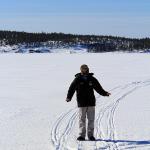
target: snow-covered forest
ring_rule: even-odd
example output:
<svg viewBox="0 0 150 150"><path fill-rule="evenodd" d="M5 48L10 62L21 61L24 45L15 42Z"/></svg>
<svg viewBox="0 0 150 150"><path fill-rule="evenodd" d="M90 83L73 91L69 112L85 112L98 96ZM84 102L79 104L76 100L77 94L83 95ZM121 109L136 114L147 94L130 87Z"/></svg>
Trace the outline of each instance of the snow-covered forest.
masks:
<svg viewBox="0 0 150 150"><path fill-rule="evenodd" d="M74 34L54 33L28 33L24 32L8 31L0 31L0 52L3 53L9 52L16 53L46 53L57 52L58 48L60 53L60 48L63 52L64 49L68 49L72 52L76 52L76 50L83 50L87 52L109 52L113 51L134 52L149 52L150 50L150 39L148 38L139 39L133 38L118 37L112 36L92 35L78 35Z"/></svg>

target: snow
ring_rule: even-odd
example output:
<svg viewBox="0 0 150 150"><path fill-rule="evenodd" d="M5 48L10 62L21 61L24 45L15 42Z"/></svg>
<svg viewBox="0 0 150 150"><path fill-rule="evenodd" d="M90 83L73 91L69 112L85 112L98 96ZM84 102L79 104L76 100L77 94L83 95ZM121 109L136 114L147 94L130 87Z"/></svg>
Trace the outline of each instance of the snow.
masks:
<svg viewBox="0 0 150 150"><path fill-rule="evenodd" d="M9 53L7 52L11 53L16 51L13 51L18 48L17 45L9 46L11 45L3 45L5 46L0 46L0 53Z"/></svg>
<svg viewBox="0 0 150 150"><path fill-rule="evenodd" d="M53 53L67 53L71 54L76 53L87 53L87 49L83 48L78 49L76 48L69 48L67 49L60 48L56 49L51 49L50 52Z"/></svg>
<svg viewBox="0 0 150 150"><path fill-rule="evenodd" d="M150 112L150 103L149 99L150 95L150 71L149 67L150 61L150 55L143 53L102 53L98 54L90 53L64 53L34 54L0 54L0 66L1 70L0 77L0 134L0 149L5 150L45 150L66 149L73 150L80 149L84 150L103 149L125 149L148 150L150 149L150 124L149 120ZM78 110L76 106L76 97L74 96L71 102L67 103L65 100L68 88L75 75L79 70L80 65L84 63L88 64L90 68L90 72L94 72L94 76L98 79L104 88L113 94L109 97L104 97L100 96L95 92L97 100L95 126L95 136L98 140L95 142L86 141L82 142L77 142L76 139L78 135Z"/></svg>
<svg viewBox="0 0 150 150"><path fill-rule="evenodd" d="M30 46L32 45L29 46L25 44L11 45L13 46L7 45L0 46L0 53L71 53L69 54L76 53L87 53L87 48L84 47L80 45L76 45L71 47L71 46L69 47L68 45L68 48L66 48L59 46L56 45L56 47L52 47L45 45L49 43L43 43L43 45L36 47L38 46L32 46L34 45Z"/></svg>

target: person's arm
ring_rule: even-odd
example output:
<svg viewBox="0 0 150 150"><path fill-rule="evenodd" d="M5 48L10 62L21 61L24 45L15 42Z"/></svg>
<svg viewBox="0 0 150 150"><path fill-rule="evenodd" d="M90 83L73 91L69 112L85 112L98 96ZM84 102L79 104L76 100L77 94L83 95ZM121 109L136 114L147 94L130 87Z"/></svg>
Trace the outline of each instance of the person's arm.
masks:
<svg viewBox="0 0 150 150"><path fill-rule="evenodd" d="M96 92L103 96L107 96L111 95L111 94L103 89L101 85L97 79L93 77L94 86L93 84L93 86Z"/></svg>
<svg viewBox="0 0 150 150"><path fill-rule="evenodd" d="M68 91L66 100L67 102L71 101L72 98L75 92L77 84L77 78L75 78L70 85Z"/></svg>

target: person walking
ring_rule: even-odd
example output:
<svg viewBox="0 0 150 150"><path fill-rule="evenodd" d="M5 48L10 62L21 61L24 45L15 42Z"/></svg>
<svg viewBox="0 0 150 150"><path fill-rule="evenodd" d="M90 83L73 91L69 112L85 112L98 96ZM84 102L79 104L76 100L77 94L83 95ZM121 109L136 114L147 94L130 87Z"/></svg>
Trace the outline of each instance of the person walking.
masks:
<svg viewBox="0 0 150 150"><path fill-rule="evenodd" d="M95 113L96 99L94 94L94 90L98 93L103 96L109 96L112 94L104 90L98 80L93 76L95 74L93 73L89 73L89 69L88 65L84 64L82 66L81 64L80 70L81 72L76 74L74 79L70 85L68 91L66 99L67 102L70 102L76 90L77 104L77 105L79 109L79 136L76 140L83 141L85 140L86 132L86 116L88 120L87 135L89 140L94 141L95 141L94 132L94 127Z"/></svg>

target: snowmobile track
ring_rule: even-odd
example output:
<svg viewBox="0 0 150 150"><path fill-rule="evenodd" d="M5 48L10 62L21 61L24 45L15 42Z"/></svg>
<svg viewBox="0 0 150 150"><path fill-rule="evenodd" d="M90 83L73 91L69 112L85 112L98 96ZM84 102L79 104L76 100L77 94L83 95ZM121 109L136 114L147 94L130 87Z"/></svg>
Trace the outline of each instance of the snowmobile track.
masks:
<svg viewBox="0 0 150 150"><path fill-rule="evenodd" d="M91 148L92 146L92 150L98 150L103 149L112 150L116 150L131 149L150 147L150 144L144 145L136 145L136 143L131 145L130 143L126 142L115 142L116 137L117 139L117 134L115 130L115 120L114 115L115 117L115 111L117 108L119 104L124 98L132 93L138 89L146 86L150 86L150 80L144 80L146 81L131 82L131 83L119 86L116 87L111 90L112 94L112 95L108 101L103 101L103 105L100 100L101 96L96 97L97 101L97 105L96 109L98 112L95 122L95 133L97 141L91 143L90 146ZM53 145L55 150L71 150L73 149L71 146L67 145L67 141L69 140L69 136L73 137L74 136L70 133L73 133L74 127L77 121L78 115L78 108L76 107L64 113L55 121L55 122L51 130L51 137L50 135L52 145ZM76 149L75 147L74 149L83 150L87 150L84 148L85 142L81 142L75 141L76 145ZM102 125L104 120L104 123L106 123L106 129L104 130ZM63 127L62 125L65 121L65 125ZM87 143L85 144L90 143L92 142L86 142Z"/></svg>

